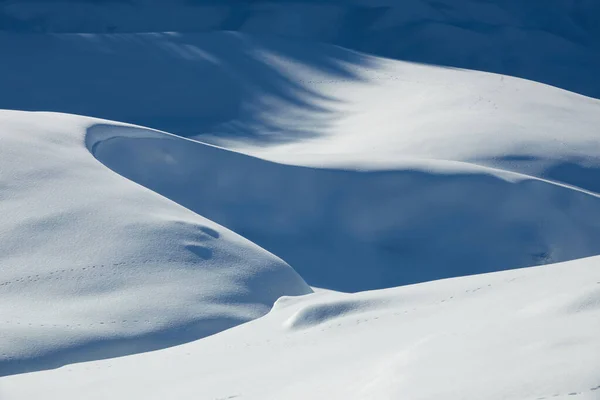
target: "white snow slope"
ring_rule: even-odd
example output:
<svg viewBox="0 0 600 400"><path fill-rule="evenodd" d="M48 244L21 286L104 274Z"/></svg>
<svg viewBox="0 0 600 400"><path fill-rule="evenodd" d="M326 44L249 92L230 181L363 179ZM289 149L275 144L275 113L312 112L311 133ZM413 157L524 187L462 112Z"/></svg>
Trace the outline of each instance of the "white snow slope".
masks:
<svg viewBox="0 0 600 400"><path fill-rule="evenodd" d="M3 75L7 87L1 104L22 110L38 101L38 107L132 121L185 134L268 160L297 166L285 167L216 150L179 139L137 142L129 138L100 143L93 153L113 170L244 236L290 263L311 285L346 291L372 289L452 276L560 261L599 254L595 196L518 175L498 177L497 173L470 165L483 165L568 184L598 193L600 101L535 83L503 76L386 60L327 45L222 32L203 34L44 35L4 37L5 43L14 43L13 54L2 67L15 73ZM444 160L470 163L451 166Z"/></svg>
<svg viewBox="0 0 600 400"><path fill-rule="evenodd" d="M236 234L114 173L95 160L85 146L85 133L88 126L104 122L75 116L2 111L0 115L0 212L2 219L0 226L0 326L0 374L58 366L68 362L115 356L159 348L200 338L265 314L279 296L311 293L305 282L284 262Z"/></svg>
<svg viewBox="0 0 600 400"><path fill-rule="evenodd" d="M4 399L54 398L59 399L254 399L259 400L316 399L527 400L543 399L596 400L600 398L600 276L597 257L561 264L446 280L379 291L348 294L322 292L298 298L282 297L267 316L208 338L173 348L121 358L71 365L51 371L10 376L1 380L0 395Z"/></svg>
<svg viewBox="0 0 600 400"><path fill-rule="evenodd" d="M378 58L331 45L230 32L101 34L94 32L83 34L0 34L0 108L30 111L0 111L0 399L58 398L331 399L600 399L600 101L539 83L502 75ZM1 4L14 12L20 7L13 1Z"/></svg>

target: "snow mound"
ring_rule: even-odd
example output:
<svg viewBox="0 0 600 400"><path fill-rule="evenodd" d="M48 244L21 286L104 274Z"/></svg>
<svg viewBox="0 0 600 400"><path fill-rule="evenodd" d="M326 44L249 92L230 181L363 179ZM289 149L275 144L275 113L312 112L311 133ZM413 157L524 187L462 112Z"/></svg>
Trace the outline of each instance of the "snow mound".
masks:
<svg viewBox="0 0 600 400"><path fill-rule="evenodd" d="M366 301L334 301L318 304L312 304L301 309L284 322L284 326L290 329L301 329L316 326L325 323L329 323L348 314L356 314L375 306L372 302Z"/></svg>
<svg viewBox="0 0 600 400"><path fill-rule="evenodd" d="M161 348L204 337L266 314L279 296L305 294L312 291L287 264L247 240L207 219L110 171L92 157L84 143L86 129L103 121L70 115L1 111L0 117L0 212L2 219L0 226L0 327L0 375L59 366L67 363L117 356Z"/></svg>
<svg viewBox="0 0 600 400"><path fill-rule="evenodd" d="M175 396L179 399L284 399L297 400L309 398L348 399L379 399L408 398L428 400L488 400L559 399L596 400L600 391L600 336L600 311L596 305L600 288L599 257L560 264L437 281L416 285L349 295L335 292L321 292L284 301L286 307L276 307L264 317L202 340L163 350L110 360L90 362L32 374L15 375L4 379L1 388L4 398L12 400L44 397L49 395L67 400L85 397L91 399L129 399L133 397L156 399ZM318 322L301 329L290 329L288 323L296 314L311 317L303 320Z"/></svg>

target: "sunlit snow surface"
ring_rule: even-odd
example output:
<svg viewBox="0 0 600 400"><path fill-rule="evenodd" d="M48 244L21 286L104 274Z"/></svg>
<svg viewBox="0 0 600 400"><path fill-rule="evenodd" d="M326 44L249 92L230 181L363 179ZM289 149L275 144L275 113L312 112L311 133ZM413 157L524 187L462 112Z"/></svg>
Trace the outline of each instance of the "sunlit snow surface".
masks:
<svg viewBox="0 0 600 400"><path fill-rule="evenodd" d="M173 348L121 358L70 365L52 371L11 376L0 381L3 398L120 399L142 398L153 399L175 398L182 399L398 399L488 399L493 400L552 399L598 399L600 388L600 337L600 278L598 257L555 265L432 282L418 285L349 295L332 292L322 292L298 298L282 297L267 316L208 338Z"/></svg>
<svg viewBox="0 0 600 400"><path fill-rule="evenodd" d="M321 399L600 399L600 130L600 101L540 83L503 75L384 59L327 44L237 32L101 33L93 31L82 34L0 33L0 108L52 112L0 111L0 399L54 398ZM596 60L573 40L553 54L574 54L566 71L588 71ZM538 80L585 92L585 72L569 82L554 63L551 76ZM12 2L0 21L31 21ZM519 76L536 77L529 70L500 63ZM48 25L66 22L48 12ZM592 29L580 18L578 25L588 37ZM390 22L393 12L377 22L380 28Z"/></svg>

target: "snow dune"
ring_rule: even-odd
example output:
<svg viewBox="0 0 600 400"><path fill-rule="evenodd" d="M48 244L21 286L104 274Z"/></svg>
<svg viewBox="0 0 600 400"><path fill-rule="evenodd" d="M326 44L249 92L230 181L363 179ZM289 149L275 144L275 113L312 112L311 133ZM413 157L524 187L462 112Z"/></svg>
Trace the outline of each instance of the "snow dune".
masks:
<svg viewBox="0 0 600 400"><path fill-rule="evenodd" d="M225 34L230 40L252 40L251 53L262 58L281 79L295 84L289 92L270 91L262 75L239 75L235 84L244 90L220 93L210 107L219 107L222 121L209 124L205 133L193 137L232 149L237 153L172 136L137 128L92 127L87 134L96 157L111 169L236 232L288 261L311 285L345 291L365 290L460 275L563 261L598 254L598 225L596 216L600 153L596 127L600 126L600 101L550 87L509 77L469 71L438 68L371 57L335 47L296 42L267 50L261 39ZM228 96L235 99L247 97L239 111L228 108ZM330 67L310 68L311 60L330 60Z"/></svg>
<svg viewBox="0 0 600 400"><path fill-rule="evenodd" d="M598 399L600 392L599 290L600 220L600 101L586 95L599 97L597 3L556 0L542 6L530 2L428 1L221 2L132 0L80 2L0 1L0 110L0 152L0 399L49 398L364 399L487 399L491 400ZM403 61L359 53L356 49L394 57ZM201 33L215 28L235 31ZM396 286L454 277L415 285Z"/></svg>
<svg viewBox="0 0 600 400"><path fill-rule="evenodd" d="M7 399L23 399L49 396L69 400L84 397L91 399L167 398L190 399L396 399L501 400L545 399L596 400L600 389L600 342L597 333L600 329L600 277L597 257L560 264L445 280L384 290L354 294L323 292L295 298L285 297L277 301L273 310L264 317L202 340L163 350L116 359L77 364L46 372L11 376L2 380L1 393Z"/></svg>
<svg viewBox="0 0 600 400"><path fill-rule="evenodd" d="M140 128L99 125L89 129L87 139L95 157L116 172L246 237L289 262L311 285L345 291L359 291L442 278L557 262L598 254L600 237L600 198L595 194L527 176L470 164L442 161L407 162L393 169L371 170L308 167L278 164L178 137Z"/></svg>
<svg viewBox="0 0 600 400"><path fill-rule="evenodd" d="M101 113L179 127L197 141L143 127L71 115L3 111L1 125L2 245L2 313L6 329L2 339L2 375L156 349L197 339L266 314L279 296L310 293L311 289L288 263L312 286L352 292L456 276L558 262L600 254L600 201L597 194L599 147L596 137L600 119L600 101L536 83L499 75L426 66L377 58L326 45L250 37L237 33L199 35L187 46L177 34L120 36L106 50L119 56L121 67L106 72L95 47L73 52L69 43L63 60L49 57L49 71L66 68L55 80L32 74L40 85L40 104L51 104L43 95L54 92L57 106ZM149 91L142 86L158 71L176 72L169 59L136 73L139 60L174 41L180 44L163 50L180 60L183 74L169 73ZM309 320L353 307L344 301L336 307L305 312ZM107 77L109 85L68 72L85 59L88 76ZM189 90L173 96L188 82L208 82L213 89L201 92ZM43 40L84 43L97 38L43 36ZM27 98L13 90L11 103L17 104ZM204 52L214 42L231 46ZM305 317L288 326L306 326ZM191 80L191 73L199 73L202 80Z"/></svg>
<svg viewBox="0 0 600 400"><path fill-rule="evenodd" d="M279 296L304 294L312 291L286 263L236 234L114 173L95 160L84 145L86 128L101 121L76 116L2 111L0 115L0 212L2 219L0 226L0 326L0 375L52 367L79 361L117 356L160 348L200 338L265 314Z"/></svg>

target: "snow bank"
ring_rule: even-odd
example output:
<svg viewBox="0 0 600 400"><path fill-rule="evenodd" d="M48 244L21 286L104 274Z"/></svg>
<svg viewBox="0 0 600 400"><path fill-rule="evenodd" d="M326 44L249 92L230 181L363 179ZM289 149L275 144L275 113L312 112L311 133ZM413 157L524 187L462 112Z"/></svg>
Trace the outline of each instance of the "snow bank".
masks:
<svg viewBox="0 0 600 400"><path fill-rule="evenodd" d="M64 399L154 399L291 399L391 399L404 398L431 400L521 400L525 399L596 400L600 391L600 336L599 299L600 289L599 258L595 257L561 264L431 282L398 288L349 295L329 292L321 292L284 301L265 317L199 341L150 353L67 366L56 370L11 376L3 379L0 391L7 400L38 398L48 396ZM289 320L312 322L301 327L290 325Z"/></svg>
<svg viewBox="0 0 600 400"><path fill-rule="evenodd" d="M312 291L289 266L276 257L234 233L112 172L93 158L84 144L86 128L102 121L68 115L1 111L0 116L0 257L0 375L59 366L66 363L117 356L161 348L206 336L265 314L279 296L304 294Z"/></svg>

